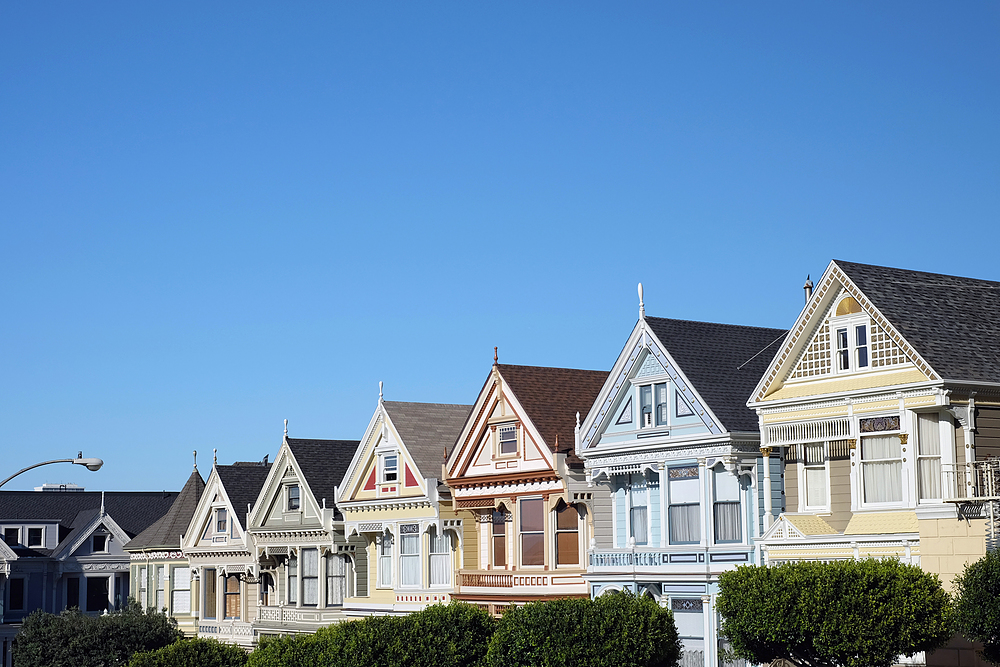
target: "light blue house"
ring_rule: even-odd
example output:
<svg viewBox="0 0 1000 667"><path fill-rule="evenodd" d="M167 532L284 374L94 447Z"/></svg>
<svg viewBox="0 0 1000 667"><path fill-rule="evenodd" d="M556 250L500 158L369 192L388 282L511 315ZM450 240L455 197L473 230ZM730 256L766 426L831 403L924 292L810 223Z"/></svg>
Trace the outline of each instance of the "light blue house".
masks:
<svg viewBox="0 0 1000 667"><path fill-rule="evenodd" d="M576 452L584 460L589 483L610 487L612 504L595 517L595 535L590 544L587 579L592 597L618 589L651 596L672 609L685 646L682 665L719 666L718 620L713 608L719 574L728 569L757 561L753 541L763 533L764 493L771 493L773 508L782 507L780 463L775 456L765 485L757 416L744 405L787 333L782 330L647 317L641 304L639 319L588 416L577 429Z"/></svg>

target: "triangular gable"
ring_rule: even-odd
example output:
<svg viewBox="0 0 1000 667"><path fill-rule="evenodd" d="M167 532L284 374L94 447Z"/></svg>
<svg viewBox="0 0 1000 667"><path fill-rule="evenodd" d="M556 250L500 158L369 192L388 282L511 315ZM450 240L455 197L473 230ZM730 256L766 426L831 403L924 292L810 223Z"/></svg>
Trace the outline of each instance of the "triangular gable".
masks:
<svg viewBox="0 0 1000 667"><path fill-rule="evenodd" d="M578 453L593 446L598 440L597 436L611 423L619 419L624 406L612 411L624 390L628 387L633 377L650 377L657 374L668 376L675 384L684 402L712 434L721 434L723 430L722 424L714 414L653 332L646 327L641 318L634 328L625 347L616 362L594 405L583 422L581 430L581 440L578 446Z"/></svg>
<svg viewBox="0 0 1000 667"><path fill-rule="evenodd" d="M17 560L18 557L14 551L4 542L0 539L0 561L5 561L7 562Z"/></svg>
<svg viewBox="0 0 1000 667"><path fill-rule="evenodd" d="M288 443L286 437L283 441L275 460L269 471L267 478L255 503L251 515L248 530L263 528L273 509L283 501L284 485L294 483L298 484L300 491L300 507L304 517L322 517L322 510Z"/></svg>
<svg viewBox="0 0 1000 667"><path fill-rule="evenodd" d="M452 478L470 475L532 473L555 470L555 459L552 450L557 443L547 443L517 397L513 388L507 386L497 366L494 365L478 397L468 420L459 437L458 444L449 457L446 466L448 477ZM493 440L491 423L498 419L518 423L522 431L519 435L519 453L517 457L500 462L493 462Z"/></svg>
<svg viewBox="0 0 1000 667"><path fill-rule="evenodd" d="M92 519L82 526L73 539L67 541L53 553L53 557L58 560L63 560L73 555L93 534L96 530L102 526L116 539L119 546L125 547L130 540L126 532L115 522L113 518L105 513L98 512Z"/></svg>
<svg viewBox="0 0 1000 667"><path fill-rule="evenodd" d="M782 387L786 380L826 375L828 366L821 365L820 353L825 352L830 359L829 366L833 363L831 354L834 346L828 324L834 306L844 292L852 297L872 321L871 341L882 345L880 363L877 369L911 363L929 379L940 380L939 375L838 265L835 261L831 261L812 296L800 314L782 348L774 358L755 389L749 402L761 401Z"/></svg>
<svg viewBox="0 0 1000 667"><path fill-rule="evenodd" d="M345 474L344 480L337 490L337 504L361 500L369 500L377 497L379 486L377 476L379 450L389 447L398 452L400 458L398 464L398 477L392 491L393 497L410 498L427 494L426 481L404 442L383 403L380 398L379 403L359 446Z"/></svg>
<svg viewBox="0 0 1000 667"><path fill-rule="evenodd" d="M233 504L215 466L214 465L204 490L187 529L184 534L182 542L182 549L191 549L203 544L203 537L211 522L215 521L215 511L218 504L223 504L228 513L233 516L236 536L232 539L242 541L246 538L240 522L236 519L238 509ZM242 508L241 512L246 513L246 508Z"/></svg>
<svg viewBox="0 0 1000 667"><path fill-rule="evenodd" d="M785 514L781 514L771 527L765 532L761 539L770 541L771 540L778 541L798 539L803 541L806 537L805 534L797 528L790 522Z"/></svg>

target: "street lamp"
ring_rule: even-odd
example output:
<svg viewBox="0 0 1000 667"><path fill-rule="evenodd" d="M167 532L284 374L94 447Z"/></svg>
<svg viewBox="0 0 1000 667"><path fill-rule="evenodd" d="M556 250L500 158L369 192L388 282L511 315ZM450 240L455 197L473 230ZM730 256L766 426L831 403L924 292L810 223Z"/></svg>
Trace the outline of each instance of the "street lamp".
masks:
<svg viewBox="0 0 1000 667"><path fill-rule="evenodd" d="M29 466L6 478L0 484L1 487L15 477L27 471L41 466L58 463L71 463L85 466L89 471L98 471L103 465L103 460L99 458L83 458L80 451L77 458L61 459L42 462Z"/></svg>

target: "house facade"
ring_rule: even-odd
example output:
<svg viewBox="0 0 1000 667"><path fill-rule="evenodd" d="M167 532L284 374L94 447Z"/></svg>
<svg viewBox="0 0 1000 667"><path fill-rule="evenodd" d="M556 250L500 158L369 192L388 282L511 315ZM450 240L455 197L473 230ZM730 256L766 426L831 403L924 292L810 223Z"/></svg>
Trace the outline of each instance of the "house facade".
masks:
<svg viewBox="0 0 1000 667"><path fill-rule="evenodd" d="M787 332L783 330L646 317L642 306L639 319L578 434L576 453L584 460L588 482L611 493L604 530L598 530L588 549L586 579L591 596L622 590L649 595L672 610L684 645L683 666L720 664L715 605L719 574L738 565L755 563L754 540L763 533L763 497L781 503L780 474L764 474L756 415L744 404Z"/></svg>
<svg viewBox="0 0 1000 667"><path fill-rule="evenodd" d="M130 540L164 515L177 497L177 492L88 492L81 489L72 491L0 491L0 615L0 666L9 667L13 659L13 640L26 616L37 608L54 614L73 606L93 615L121 607L129 598L129 557L124 547Z"/></svg>
<svg viewBox="0 0 1000 667"><path fill-rule="evenodd" d="M1000 515L996 456L1000 454L1000 296L1000 283L839 261L831 263L747 404L759 415L763 457L781 462L786 496L784 511L773 504L765 508L767 529L760 542L763 562L894 557L939 575L946 589L966 564L980 558L999 531L986 517ZM926 657L929 664L967 664L959 660L976 660L969 649L961 658L955 645Z"/></svg>
<svg viewBox="0 0 1000 667"><path fill-rule="evenodd" d="M128 542L125 548L130 560L130 595L136 599L143 608L163 611L177 621L178 628L188 636L194 635L197 629L197 589L190 562L181 549L181 541L204 490L205 484L196 466L166 514Z"/></svg>
<svg viewBox="0 0 1000 667"><path fill-rule="evenodd" d="M454 592L456 571L461 568L463 550L476 548L475 524L457 517L451 492L441 481L445 455L455 442L470 413L471 406L383 401L382 396L339 490L337 505L343 513L346 535L363 539L368 566L365 580L352 587L344 604L346 615L361 615L406 613L419 610L430 604L447 603Z"/></svg>
<svg viewBox="0 0 1000 667"><path fill-rule="evenodd" d="M336 505L336 489L356 451L360 441L289 438L286 433L273 465L253 505L247 525L254 551L254 567L251 576L256 580L257 612L252 621L254 635L310 632L343 619L343 601L353 589L357 579L365 580L367 573L364 544L360 538L346 539L344 532L343 517ZM244 583L233 595L246 596L254 591Z"/></svg>
<svg viewBox="0 0 1000 667"><path fill-rule="evenodd" d="M237 462L231 465L213 465L200 500L193 513L181 543L181 551L190 564L192 575L192 601L197 620L197 635L251 648L256 642L252 621L256 618L259 595L254 546L247 528L247 519L271 468L266 455L261 462Z"/></svg>
<svg viewBox="0 0 1000 667"><path fill-rule="evenodd" d="M496 360L447 461L446 476L459 515L466 523L466 545L476 544L476 548L465 547L453 598L479 604L496 613L509 605L564 597L587 596L585 553L591 538L603 528L597 517L610 501L607 489L587 485L582 461L573 453L574 440L580 412L589 410L606 379L607 372L498 364Z"/></svg>

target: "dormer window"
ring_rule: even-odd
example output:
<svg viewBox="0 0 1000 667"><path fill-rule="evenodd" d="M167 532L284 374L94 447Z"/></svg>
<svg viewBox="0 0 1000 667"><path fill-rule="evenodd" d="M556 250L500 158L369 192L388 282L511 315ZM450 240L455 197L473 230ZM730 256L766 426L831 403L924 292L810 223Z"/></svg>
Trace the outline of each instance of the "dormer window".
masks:
<svg viewBox="0 0 1000 667"><path fill-rule="evenodd" d="M516 454L518 450L517 441L517 428L516 424L500 425L497 430L498 434L498 446L500 455L512 454Z"/></svg>
<svg viewBox="0 0 1000 667"><path fill-rule="evenodd" d="M288 511L296 511L300 509L300 487L297 485L291 485L287 487L287 507Z"/></svg>
<svg viewBox="0 0 1000 667"><path fill-rule="evenodd" d="M861 370L869 368L869 321L857 301L850 297L846 297L837 306L835 318L831 322L830 326L833 331L836 348L834 352L835 356L835 367L838 372L845 372Z"/></svg>
<svg viewBox="0 0 1000 667"><path fill-rule="evenodd" d="M385 454L382 459L382 483L398 482L398 454Z"/></svg>

